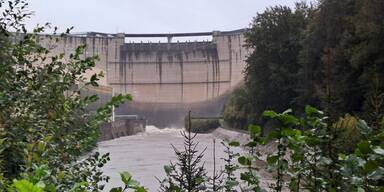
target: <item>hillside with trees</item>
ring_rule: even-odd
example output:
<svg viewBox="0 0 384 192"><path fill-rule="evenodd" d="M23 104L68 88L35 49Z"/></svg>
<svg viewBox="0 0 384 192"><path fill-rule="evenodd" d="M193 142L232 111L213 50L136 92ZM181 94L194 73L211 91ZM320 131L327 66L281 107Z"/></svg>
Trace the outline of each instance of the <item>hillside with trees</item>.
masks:
<svg viewBox="0 0 384 192"><path fill-rule="evenodd" d="M378 127L382 118L384 67L383 62L384 52L382 44L384 39L384 6L382 1L366 0L323 0L313 5L297 4L295 8L280 6L270 8L255 17L247 34L247 47L254 50L247 60L245 86L238 89L229 101L224 111L224 117L231 126L246 129L248 124L252 123L265 124L266 120L259 116L265 110L271 110L282 111L290 107L298 114L302 114L305 105L310 105L323 109L333 121L347 113L366 120Z"/></svg>

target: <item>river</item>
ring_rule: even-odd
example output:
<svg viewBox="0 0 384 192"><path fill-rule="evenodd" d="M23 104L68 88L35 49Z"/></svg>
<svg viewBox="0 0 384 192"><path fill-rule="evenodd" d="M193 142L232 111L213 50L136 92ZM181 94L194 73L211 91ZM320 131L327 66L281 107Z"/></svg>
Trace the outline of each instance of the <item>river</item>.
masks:
<svg viewBox="0 0 384 192"><path fill-rule="evenodd" d="M180 134L181 129L172 128L160 129L153 126L146 126L146 132L131 136L124 137L112 140L100 142L97 150L102 153L106 153L109 152L111 160L103 169L104 173L112 178L106 186L106 191L109 191L110 188L114 186L122 186L120 179L119 172L126 171L130 172L136 180L140 182L144 186L148 188L150 192L155 191L159 188L159 183L155 177L162 178L165 176L163 166L166 165L175 160L175 155L171 145L172 143L177 149L182 149L183 138ZM224 163L221 158L225 157L224 148L220 142L224 137L235 138L241 133L226 131L220 131L225 132L225 137L222 133L210 134L197 134L196 141L200 143L198 149L202 150L207 147L204 158L205 167L210 175L213 169L213 139L216 139L216 165L217 169L223 168Z"/></svg>

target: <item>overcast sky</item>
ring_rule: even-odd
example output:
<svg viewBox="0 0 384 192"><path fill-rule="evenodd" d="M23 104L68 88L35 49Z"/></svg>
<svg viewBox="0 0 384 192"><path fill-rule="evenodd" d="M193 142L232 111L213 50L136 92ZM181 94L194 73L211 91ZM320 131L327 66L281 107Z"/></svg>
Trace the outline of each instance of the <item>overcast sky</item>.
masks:
<svg viewBox="0 0 384 192"><path fill-rule="evenodd" d="M63 30L68 27L75 26L74 32L82 32L93 31L111 33L121 32L130 33L161 33L184 32L194 32L220 30L232 30L247 27L257 12L263 11L266 7L280 4L285 5L292 6L296 0L30 0L30 9L36 12L34 16L27 22L30 29L37 24L42 24L49 22Z"/></svg>

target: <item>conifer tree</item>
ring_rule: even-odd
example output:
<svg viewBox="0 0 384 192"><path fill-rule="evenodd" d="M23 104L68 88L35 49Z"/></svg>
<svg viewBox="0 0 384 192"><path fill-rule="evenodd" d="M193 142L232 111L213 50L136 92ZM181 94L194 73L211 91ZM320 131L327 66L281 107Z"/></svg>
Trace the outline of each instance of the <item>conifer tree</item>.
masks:
<svg viewBox="0 0 384 192"><path fill-rule="evenodd" d="M179 151L173 144L172 146L176 155L177 161L176 163L171 162L170 165L164 167L166 174L166 178L160 181L160 191L168 192L173 191L178 191L195 192L202 191L206 190L207 174L202 161L203 156L206 148L200 152L197 148L199 144L195 140L197 133L191 133L191 112L189 112L189 116L188 127L186 127L187 131L182 131L181 134L184 138L184 149Z"/></svg>
<svg viewBox="0 0 384 192"><path fill-rule="evenodd" d="M235 160L239 157L239 153L234 153L236 152L232 151L231 146L237 146L241 145L237 142L232 142L228 144L222 142L222 144L225 148L225 150L224 151L227 156L224 158L222 159L225 161L224 178L225 176L224 183L224 191L227 192L234 192L236 191L236 187L240 184L239 183L235 175L235 171L240 167L235 163Z"/></svg>

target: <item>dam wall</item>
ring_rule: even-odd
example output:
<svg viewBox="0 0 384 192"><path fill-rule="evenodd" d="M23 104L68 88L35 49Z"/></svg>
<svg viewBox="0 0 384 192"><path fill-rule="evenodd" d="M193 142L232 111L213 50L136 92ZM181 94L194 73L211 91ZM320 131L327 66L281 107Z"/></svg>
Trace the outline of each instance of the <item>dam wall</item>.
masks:
<svg viewBox="0 0 384 192"><path fill-rule="evenodd" d="M237 85L242 80L243 76L242 72L245 66L246 49L243 46L244 38L242 33L220 33L218 32L214 34L211 42L192 42L150 43L128 43L123 45L120 50L120 58L118 62L109 62L108 82L114 89L116 93L132 93L136 102L165 103L189 103L206 101L222 95L230 89Z"/></svg>
<svg viewBox="0 0 384 192"><path fill-rule="evenodd" d="M96 73L103 72L105 77L100 81L100 85L112 87L114 94L129 94L133 96L134 102L121 106L115 112L119 114L139 114L148 119L148 123L163 126L178 124L180 117L184 117L185 113L190 109L196 112L198 116L215 116L220 114L224 103L230 92L243 81L243 72L248 51L244 46L246 28L238 30L224 32L216 31L207 33L165 34L115 34L87 33L60 37L58 42L53 42L46 36L42 36L41 44L50 49L54 55L63 53L67 56L76 52L76 47L85 44L86 49L82 57L98 56L99 60L93 70L87 71L86 78ZM169 42L126 43L126 37L159 37L167 37ZM193 36L208 35L213 39L209 41L181 42L172 42L172 37Z"/></svg>

